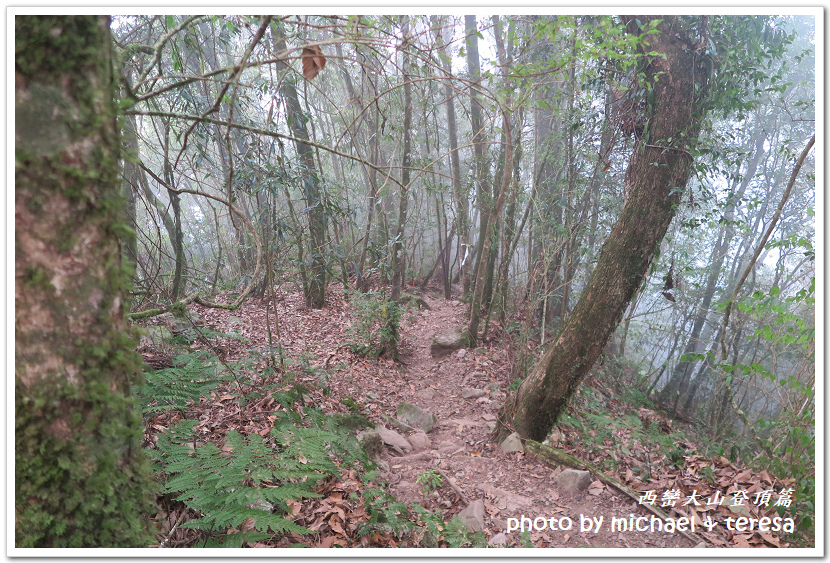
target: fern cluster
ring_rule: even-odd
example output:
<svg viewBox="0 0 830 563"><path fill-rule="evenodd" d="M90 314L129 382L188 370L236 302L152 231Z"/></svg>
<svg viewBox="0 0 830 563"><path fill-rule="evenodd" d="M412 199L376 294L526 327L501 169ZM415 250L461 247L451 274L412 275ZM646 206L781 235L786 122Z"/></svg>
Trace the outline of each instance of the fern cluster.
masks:
<svg viewBox="0 0 830 563"><path fill-rule="evenodd" d="M194 431L197 420L182 420L158 435L154 447L149 450L161 488L160 492L189 508L194 516L179 527L201 532L197 547L238 547L288 533L303 535L314 533L293 520L290 502L321 497L317 491L321 482L330 477L338 477L341 471L356 468L366 484L378 477L374 463L347 428L342 427L337 417L328 415L316 408L294 408L310 390L298 384L289 389L260 388L251 392L254 396L266 391L281 406L270 414L275 417L272 429L265 438L255 433L245 437L233 428L226 433L224 443L200 443ZM486 546L483 534L469 534L458 519L448 523L419 505L404 505L382 488L368 488L361 493L368 520L357 530L360 537L377 530L390 533L399 538L422 535L421 540L437 546L440 540L450 547ZM145 413L173 409L184 411L188 404L197 403L228 378L216 374L216 359L197 353L176 358L177 367L146 373L146 381L136 392ZM386 314L400 315L400 308L387 302Z"/></svg>
<svg viewBox="0 0 830 563"><path fill-rule="evenodd" d="M179 356L173 361L180 366L154 371L146 372L144 384L134 389L134 393L142 406L144 414L175 409L183 412L188 403L197 403L203 397L209 396L211 391L224 381L227 377L217 375L215 366L210 363L203 354L187 354Z"/></svg>
<svg viewBox="0 0 830 563"><path fill-rule="evenodd" d="M315 490L321 480L339 474L338 464L349 466L358 461L365 470L370 468L371 461L353 437L338 433L319 424L308 427L298 426L294 420L298 413L292 409L276 411L280 415L267 440L256 433L244 438L237 430L228 431L222 448L212 443L195 445L193 431L196 421L186 420L172 426L166 434L161 434L151 455L157 463L162 478L167 478L161 493L175 495L174 500L182 502L198 515L181 526L204 532L205 540L200 547L241 547L243 542L256 542L283 533L309 534L310 530L293 522L290 517L291 511L287 501L320 497ZM326 418L315 409L310 409L312 419L324 422Z"/></svg>

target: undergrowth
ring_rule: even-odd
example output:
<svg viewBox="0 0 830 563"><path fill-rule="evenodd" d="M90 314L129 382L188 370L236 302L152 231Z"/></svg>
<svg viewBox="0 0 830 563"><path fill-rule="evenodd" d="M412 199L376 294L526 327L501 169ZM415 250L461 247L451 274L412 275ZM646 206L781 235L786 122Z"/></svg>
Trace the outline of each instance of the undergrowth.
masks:
<svg viewBox="0 0 830 563"><path fill-rule="evenodd" d="M296 540L319 533L297 523L296 507L321 496L325 484L354 469L364 485L347 500L352 506L363 505L366 516L356 531L356 539L372 540L378 534L390 534L402 541L432 547L487 546L483 533L469 534L457 518L449 523L420 505L399 503L377 479L376 465L357 441L351 428L341 422L343 415L329 414L305 404L309 389L298 383L288 387L283 382L243 386L242 381L250 381L251 368L256 364L256 355L226 365L207 352L197 351L175 357L173 368L145 372L145 383L135 390L147 418L166 413L175 414L173 423L157 433L150 453L163 501L182 517L177 525L180 530L191 530L187 544L194 547L243 547L290 537L294 546L307 545ZM265 434L235 428L210 434L212 441L207 441L194 407L206 399L213 402L220 392L226 401L229 393L242 408L268 397L275 401L266 414L273 427ZM164 548L176 526L168 534L158 536L159 546Z"/></svg>
<svg viewBox="0 0 830 563"><path fill-rule="evenodd" d="M400 304L387 298L383 292L371 292L366 294L358 293L353 296L351 304L355 321L347 330L349 338L348 344L351 351L361 356L379 357L383 355L396 360L398 356L398 346L400 342L400 323L405 309Z"/></svg>

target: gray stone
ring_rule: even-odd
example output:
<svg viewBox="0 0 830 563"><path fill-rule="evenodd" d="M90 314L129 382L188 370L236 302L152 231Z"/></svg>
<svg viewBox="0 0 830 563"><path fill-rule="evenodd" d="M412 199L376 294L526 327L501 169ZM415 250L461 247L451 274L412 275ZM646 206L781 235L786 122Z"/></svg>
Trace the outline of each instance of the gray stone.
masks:
<svg viewBox="0 0 830 563"><path fill-rule="evenodd" d="M412 446L403 436L396 432L380 425L375 428L375 430L379 435L383 443L393 447L404 453L412 451Z"/></svg>
<svg viewBox="0 0 830 563"><path fill-rule="evenodd" d="M507 545L507 535L503 532L499 532L491 537L488 541L488 545L495 546L502 546Z"/></svg>
<svg viewBox="0 0 830 563"><path fill-rule="evenodd" d="M574 494L587 489L592 481L589 471L568 468L558 474L554 480L558 487L563 493Z"/></svg>
<svg viewBox="0 0 830 563"><path fill-rule="evenodd" d="M171 327L173 332L182 332L191 328L195 325L198 326L201 324L201 320L197 313L189 311L187 311L183 317L176 317L171 311L158 316L157 320Z"/></svg>
<svg viewBox="0 0 830 563"><path fill-rule="evenodd" d="M426 388L415 392L415 397L421 399L425 400L429 400L433 399L436 393L434 389L430 388Z"/></svg>
<svg viewBox="0 0 830 563"><path fill-rule="evenodd" d="M453 300L451 303L451 305L456 306L461 306L462 304L461 302L457 300Z"/></svg>
<svg viewBox="0 0 830 563"><path fill-rule="evenodd" d="M472 502L458 514L459 519L469 531L474 532L483 530L485 525L485 508L483 500L479 499Z"/></svg>
<svg viewBox="0 0 830 563"><path fill-rule="evenodd" d="M483 390L479 389L468 388L464 388L461 395L463 399L467 399L483 397L487 393Z"/></svg>
<svg viewBox="0 0 830 563"><path fill-rule="evenodd" d="M482 491L490 497L493 497L493 504L500 510L506 510L510 512L522 512L527 511L533 508L534 502L531 498L514 493L505 489L498 488L488 484L478 485L478 489Z"/></svg>
<svg viewBox="0 0 830 563"><path fill-rule="evenodd" d="M373 458L379 456L383 450L383 442L379 433L374 430L364 430L358 433L357 438L358 441L366 452Z"/></svg>
<svg viewBox="0 0 830 563"><path fill-rule="evenodd" d="M548 436L545 442L547 444L557 444L560 440L562 436L558 429L554 429Z"/></svg>
<svg viewBox="0 0 830 563"><path fill-rule="evenodd" d="M140 342L142 346L148 345L157 347L161 346L172 339L173 335L172 331L166 326L149 326L144 329L146 331L146 335L142 335Z"/></svg>
<svg viewBox="0 0 830 563"><path fill-rule="evenodd" d="M437 357L447 355L453 351L466 347L468 343L467 335L461 329L451 328L436 334L432 342L430 352L433 357Z"/></svg>
<svg viewBox="0 0 830 563"><path fill-rule="evenodd" d="M438 548L439 544L438 539L433 532L426 528L417 526L415 528L415 535L418 539L418 546L425 548Z"/></svg>
<svg viewBox="0 0 830 563"><path fill-rule="evenodd" d="M430 449L432 445L431 441L427 435L421 431L417 433L413 434L407 438L408 441L412 446L415 452Z"/></svg>
<svg viewBox="0 0 830 563"><path fill-rule="evenodd" d="M456 353L456 357L459 358L464 358L467 354L467 350L462 348Z"/></svg>
<svg viewBox="0 0 830 563"><path fill-rule="evenodd" d="M396 416L404 422L409 425L420 429L427 433L431 431L435 426L437 422L437 417L432 413L407 402L399 403L396 413Z"/></svg>
<svg viewBox="0 0 830 563"><path fill-rule="evenodd" d="M459 445L454 442L450 441L443 441L438 444L438 448L437 448L440 453L451 453L458 449Z"/></svg>
<svg viewBox="0 0 830 563"><path fill-rule="evenodd" d="M503 440L499 446L501 450L507 453L519 451L524 451L520 436L516 431L508 436Z"/></svg>
<svg viewBox="0 0 830 563"><path fill-rule="evenodd" d="M272 513L274 509L274 505L266 500L261 499L257 499L256 501L249 506L249 508L269 513Z"/></svg>
<svg viewBox="0 0 830 563"><path fill-rule="evenodd" d="M191 321L187 319L175 319L172 323L172 328L173 332L183 332L189 329L193 328L195 323L191 323Z"/></svg>
<svg viewBox="0 0 830 563"><path fill-rule="evenodd" d="M471 428L482 425L481 421L465 418L460 418L458 419L451 419L447 420L447 425L457 426L462 426L466 428Z"/></svg>

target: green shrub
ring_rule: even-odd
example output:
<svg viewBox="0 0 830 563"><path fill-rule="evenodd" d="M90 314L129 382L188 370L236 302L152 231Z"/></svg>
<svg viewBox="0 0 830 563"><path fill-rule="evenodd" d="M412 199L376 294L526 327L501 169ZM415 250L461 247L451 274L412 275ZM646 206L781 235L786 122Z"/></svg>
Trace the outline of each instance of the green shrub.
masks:
<svg viewBox="0 0 830 563"><path fill-rule="evenodd" d="M392 359L397 359L400 336L399 332L403 309L399 304L394 301L387 299L385 295L380 293L357 294L352 301L354 322L348 330L349 344L351 351L362 356L378 357L384 355Z"/></svg>

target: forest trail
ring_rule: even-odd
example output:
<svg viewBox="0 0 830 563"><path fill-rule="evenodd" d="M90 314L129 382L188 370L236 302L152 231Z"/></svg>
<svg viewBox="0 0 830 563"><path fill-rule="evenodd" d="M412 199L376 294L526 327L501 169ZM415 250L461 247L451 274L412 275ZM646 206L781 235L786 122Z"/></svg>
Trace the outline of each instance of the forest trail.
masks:
<svg viewBox="0 0 830 563"><path fill-rule="evenodd" d="M239 380L228 381L229 389L189 407L186 418L197 421L200 440L222 445L229 430L266 435L273 427L260 408L275 404L269 393L299 388L302 398L294 408L316 407L326 414L358 414L384 435L377 454L379 478L360 487L386 487L400 503L420 505L447 522L460 514L468 525L476 521L490 544L525 547L528 541L508 525L555 520L562 529L532 529L528 540L536 547L667 547L787 545L770 534L728 532L721 526L711 534L697 526L696 536L707 541L698 543L679 533L658 530L612 530L611 521L650 522L651 514L635 500L591 475L589 485L571 493L556 483L556 476L567 467L553 466L521 451L505 452L490 438L500 409L507 396L511 366L509 338L496 326L477 348L457 350L435 358L430 350L437 333L465 327L467 306L456 300L443 300L435 287L421 296L430 309L407 306L399 320L401 362L355 354L377 330L382 303L376 295L353 294L348 301L340 285L329 287L325 309L308 309L301 294L278 289L270 299L249 298L236 312L190 305L200 324L220 334L193 341L189 350L209 350L225 363L239 366L238 375L250 378L245 392L263 390L266 394L242 407L233 399ZM599 366L575 397L567 420L557 426L555 445L570 455L605 468L609 475L640 491L678 490L697 493L702 500L739 483L744 487L775 489L781 485L765 472L758 475L719 456L711 458L689 453L681 469L650 441L661 433L677 447L696 450L660 413L615 400L608 369ZM139 350L154 370L173 365L172 355L188 350L142 344ZM433 425L424 433L400 422L399 408L405 402L431 414ZM320 531L309 545L328 547L336 540L343 548L363 541L333 529ZM151 416L145 438L152 444L156 434L182 418L182 413L171 411ZM307 525L317 522L325 497L316 503L303 503L297 518ZM635 422L616 425L615 421L637 416L654 431L654 438L634 434ZM707 504L696 508L699 517L736 515L734 510ZM284 370L270 370L277 360L269 351L269 342L283 349ZM280 537L264 547L283 547L305 538ZM170 544L190 545L193 538L179 529ZM401 547L424 546L418 537L398 538ZM353 531L367 516L360 507L350 524ZM172 526L168 512L179 508L170 506L156 518ZM680 504L668 514L675 518L689 514ZM646 462L650 473L643 481L637 478ZM153 323L168 323L173 317L157 317ZM713 487L705 473L718 480Z"/></svg>
<svg viewBox="0 0 830 563"><path fill-rule="evenodd" d="M400 320L402 362L358 357L345 344L354 339L353 327L361 314L355 304L344 300L342 289L330 287L326 309L307 309L300 294L280 291L276 294L281 341L292 370L306 373L298 379L317 385L323 378L331 393L310 392L313 402L328 411L346 412L350 397L373 423L401 433L414 448L405 452L386 446L381 457L381 480L390 482L392 494L402 503L416 503L441 514L446 522L474 502L484 509L477 515L488 540L512 546L521 545L519 532L506 533L509 518L571 518L572 529L531 531L530 538L536 547L693 547L692 543L679 534L641 532L609 533L611 517L647 516L647 512L620 492L594 481L588 489L577 495L562 494L552 479L565 467L553 467L522 452L504 453L489 437L506 394L510 369L507 345L494 336L475 349L459 350L442 357L433 357L429 351L436 332L465 326L467 305L424 294L429 310L410 306ZM204 323L219 331L240 333L247 341L224 339L221 348L224 360L237 360L247 356L252 348L266 349L269 323L276 343L274 319L266 320L266 300L249 299L236 312L192 306ZM427 435L403 431L390 422L403 401L435 414L437 422ZM580 532L580 518L603 518L606 524L598 531ZM433 493L424 483L439 474L442 484Z"/></svg>
<svg viewBox="0 0 830 563"><path fill-rule="evenodd" d="M394 417L400 402L409 402L436 415L438 421L424 443L400 430L416 448L402 456L388 447L383 457L387 470L381 475L392 484L391 490L400 502L420 504L431 510L442 510L446 521L476 500L483 500L484 532L489 539L516 545L520 539L518 531L498 537L506 531L508 518L570 517L574 524L570 531L533 531L530 538L537 547L693 547L692 543L678 534L608 533L610 519L648 514L626 496L595 481L583 494L569 496L559 493L552 477L560 470L523 453L505 453L489 438L499 410L505 398L510 370L506 346L494 341L475 349L456 351L439 358L431 356L430 347L435 334L445 329L464 327L466 319L466 304L423 295L430 309L418 311L413 307L403 318L401 324L403 363L357 361L347 369L334 369L328 382L335 397L349 396L366 404L368 411L382 415L375 421L390 429L397 430L383 415ZM606 523L600 533L580 532L580 518L604 516ZM430 494L422 482L434 471L453 484L444 483L437 494ZM465 389L474 391L471 398L461 397Z"/></svg>

